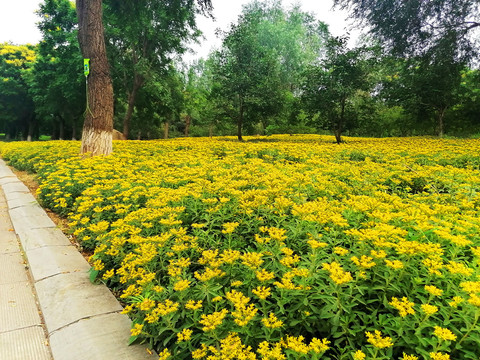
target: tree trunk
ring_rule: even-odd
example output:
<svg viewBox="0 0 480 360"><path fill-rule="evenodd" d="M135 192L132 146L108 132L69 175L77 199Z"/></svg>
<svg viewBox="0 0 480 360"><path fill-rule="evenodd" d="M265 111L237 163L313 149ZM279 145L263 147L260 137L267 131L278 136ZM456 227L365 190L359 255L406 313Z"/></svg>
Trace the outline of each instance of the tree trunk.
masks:
<svg viewBox="0 0 480 360"><path fill-rule="evenodd" d="M441 138L444 136L444 118L446 110L445 106L444 108L440 109L438 113L438 137Z"/></svg>
<svg viewBox="0 0 480 360"><path fill-rule="evenodd" d="M74 117L72 120L72 140L76 140L77 133L76 132L76 122Z"/></svg>
<svg viewBox="0 0 480 360"><path fill-rule="evenodd" d="M83 57L90 59L90 74L87 79L88 92L87 93L87 108L83 127L81 153L89 153L93 156L98 155L109 155L112 151L113 109L113 90L108 61L106 53L104 34L104 29L102 21L102 0L76 0L76 7L79 26L78 38Z"/></svg>
<svg viewBox="0 0 480 360"><path fill-rule="evenodd" d="M346 100L344 97L341 101L341 110L339 118L338 118L335 130L335 136L337 144L343 143L342 142L342 137L344 119L345 113Z"/></svg>
<svg viewBox="0 0 480 360"><path fill-rule="evenodd" d="M30 142L32 141L33 133L34 133L35 121L35 115L33 115L30 119L28 124L28 128L27 141Z"/></svg>
<svg viewBox="0 0 480 360"><path fill-rule="evenodd" d="M167 121L169 120L165 121L164 126L164 139L168 139L169 135L169 121Z"/></svg>
<svg viewBox="0 0 480 360"><path fill-rule="evenodd" d="M190 115L186 115L185 120L185 137L189 137L189 131L191 123L191 117Z"/></svg>
<svg viewBox="0 0 480 360"><path fill-rule="evenodd" d="M244 112L243 101L243 97L240 96L239 113L239 115L237 125L237 136L239 141L243 141L242 133L242 129L244 118Z"/></svg>
<svg viewBox="0 0 480 360"><path fill-rule="evenodd" d="M212 138L213 136L213 125L211 122L209 125L209 137Z"/></svg>
<svg viewBox="0 0 480 360"><path fill-rule="evenodd" d="M127 111L124 118L123 123L123 133L126 139L128 139L130 129L130 125L133 112L137 95L144 82L143 78L139 75L135 73L134 77L134 81L133 85L132 90L128 95L128 102Z"/></svg>
<svg viewBox="0 0 480 360"><path fill-rule="evenodd" d="M59 140L64 140L65 136L65 122L62 116L60 116L58 117L59 121Z"/></svg>

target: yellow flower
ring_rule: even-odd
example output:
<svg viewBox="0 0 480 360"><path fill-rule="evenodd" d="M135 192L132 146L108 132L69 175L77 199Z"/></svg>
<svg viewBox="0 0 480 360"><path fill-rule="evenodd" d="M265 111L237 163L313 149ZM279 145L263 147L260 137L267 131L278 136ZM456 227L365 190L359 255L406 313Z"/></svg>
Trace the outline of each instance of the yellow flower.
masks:
<svg viewBox="0 0 480 360"><path fill-rule="evenodd" d="M460 274L466 276L470 276L473 272L473 270L462 263L451 261L450 260L449 265L446 265L446 267L451 274Z"/></svg>
<svg viewBox="0 0 480 360"><path fill-rule="evenodd" d="M443 294L443 290L440 289L432 285L427 285L424 287L426 291L435 296L441 296Z"/></svg>
<svg viewBox="0 0 480 360"><path fill-rule="evenodd" d="M142 324L135 324L133 328L130 330L131 334L131 336L138 336L142 331L144 325Z"/></svg>
<svg viewBox="0 0 480 360"><path fill-rule="evenodd" d="M465 282L461 282L460 285L463 290L471 294L480 294L480 281L467 281Z"/></svg>
<svg viewBox="0 0 480 360"><path fill-rule="evenodd" d="M268 318L262 318L262 322L266 328L277 328L283 326L283 322L276 317L275 314L271 313L270 313Z"/></svg>
<svg viewBox="0 0 480 360"><path fill-rule="evenodd" d="M151 309L155 306L155 301L151 299L147 298L146 298L141 302L139 303L138 308L143 311L147 311Z"/></svg>
<svg viewBox="0 0 480 360"><path fill-rule="evenodd" d="M428 304L422 304L421 307L422 311L427 315L431 315L435 313L439 310L437 306L435 306Z"/></svg>
<svg viewBox="0 0 480 360"><path fill-rule="evenodd" d="M349 251L349 250L342 247L335 247L333 251L334 253L339 255L342 256L346 255Z"/></svg>
<svg viewBox="0 0 480 360"><path fill-rule="evenodd" d="M190 287L190 281L186 280L178 280L174 285L173 290L176 291L182 291Z"/></svg>
<svg viewBox="0 0 480 360"><path fill-rule="evenodd" d="M389 267L396 270L401 269L403 269L403 262L402 262L399 260L389 260L385 259L385 264Z"/></svg>
<svg viewBox="0 0 480 360"><path fill-rule="evenodd" d="M450 355L444 353L438 352L432 352L428 355L430 355L431 360L450 360Z"/></svg>
<svg viewBox="0 0 480 360"><path fill-rule="evenodd" d="M329 348L328 344L330 344L330 341L329 341L325 338L321 340L314 337L311 341L309 345L309 348L315 353L321 353L327 351Z"/></svg>
<svg viewBox="0 0 480 360"><path fill-rule="evenodd" d="M259 299L265 300L267 297L271 295L271 288L269 287L260 286L252 290L252 293L256 295Z"/></svg>
<svg viewBox="0 0 480 360"><path fill-rule="evenodd" d="M370 252L373 257L381 259L386 257L387 255L387 253L383 250L375 251L377 250L371 250L371 252Z"/></svg>
<svg viewBox="0 0 480 360"><path fill-rule="evenodd" d="M223 234L229 234L234 232L235 230L239 225L239 223L237 222L227 222L229 223L224 223L223 226L224 229L222 231Z"/></svg>
<svg viewBox="0 0 480 360"><path fill-rule="evenodd" d="M236 306L234 311L232 311L232 316L234 317L234 321L237 325L242 326L243 326L247 325L250 321L256 314L258 311L254 304L249 304L248 306L244 305L238 306Z"/></svg>
<svg viewBox="0 0 480 360"><path fill-rule="evenodd" d="M455 308L459 306L458 305L464 301L464 299L463 298L459 296L455 296L455 298L454 296L451 302L449 302L449 304L450 306Z"/></svg>
<svg viewBox="0 0 480 360"><path fill-rule="evenodd" d="M164 349L163 351L159 353L159 359L157 360L166 360L170 358L171 357L171 353L167 350L169 349Z"/></svg>
<svg viewBox="0 0 480 360"><path fill-rule="evenodd" d="M306 345L304 341L305 340L303 336L293 337L295 336L287 336L286 340L285 341L285 347L299 353L307 354L309 350L309 346Z"/></svg>
<svg viewBox="0 0 480 360"><path fill-rule="evenodd" d="M435 326L434 329L434 335L438 337L439 339L449 341L453 341L457 339L456 335L452 333L449 329L438 327L440 326Z"/></svg>
<svg viewBox="0 0 480 360"><path fill-rule="evenodd" d="M201 320L198 322L201 324L205 326L201 329L205 332L207 332L213 330L217 327L222 324L223 320L228 313L228 311L229 310L223 309L219 312L215 312L211 314L207 315L203 314L201 316Z"/></svg>
<svg viewBox="0 0 480 360"><path fill-rule="evenodd" d="M400 316L403 317L407 316L409 314L415 314L415 312L413 308L414 304L414 303L409 301L406 297L403 297L400 301L397 297L392 297L392 301L388 303L396 308L399 312Z"/></svg>
<svg viewBox="0 0 480 360"><path fill-rule="evenodd" d="M264 282L272 279L276 276L275 275L273 272L268 272L267 270L263 269L262 269L255 272L256 276L259 281Z"/></svg>
<svg viewBox="0 0 480 360"><path fill-rule="evenodd" d="M408 355L404 353L403 352L403 357L399 360L418 360L418 357L413 355Z"/></svg>
<svg viewBox="0 0 480 360"><path fill-rule="evenodd" d="M106 280L114 276L115 272L115 270L113 269L106 271L102 277L102 279Z"/></svg>
<svg viewBox="0 0 480 360"><path fill-rule="evenodd" d="M194 300L190 300L186 302L185 308L191 310L196 310L201 308L202 306L202 301L200 300L196 302Z"/></svg>
<svg viewBox="0 0 480 360"><path fill-rule="evenodd" d="M353 360L364 360L366 358L366 354L360 350L357 350L353 355Z"/></svg>
<svg viewBox="0 0 480 360"><path fill-rule="evenodd" d="M259 344L257 351L262 357L262 359L283 360L287 359L286 358L285 356L282 352L282 344L279 342L272 346L272 349L270 349L270 345L267 341L263 341L263 342Z"/></svg>
<svg viewBox="0 0 480 360"><path fill-rule="evenodd" d="M470 298L468 300L469 303L475 306L480 307L480 296L474 294L470 294Z"/></svg>
<svg viewBox="0 0 480 360"><path fill-rule="evenodd" d="M375 347L380 349L385 348L387 348L393 346L392 338L388 337L383 337L382 339L382 334L379 330L375 330L375 334L368 332L365 333L367 337L367 341L373 345Z"/></svg>
<svg viewBox="0 0 480 360"><path fill-rule="evenodd" d="M368 256L362 255L360 259L358 257L354 256L353 256L350 258L352 262L353 262L358 266L363 267L361 268L367 269L375 266L376 264L373 260L373 258Z"/></svg>
<svg viewBox="0 0 480 360"><path fill-rule="evenodd" d="M241 281L237 281L239 280L231 282L231 287L238 287L242 285L244 283Z"/></svg>
<svg viewBox="0 0 480 360"><path fill-rule="evenodd" d="M213 269L209 267L206 267L204 273L195 272L194 275L195 278L203 282L209 281L210 280L216 277L221 277L225 275L225 274L226 273L219 269Z"/></svg>
<svg viewBox="0 0 480 360"><path fill-rule="evenodd" d="M264 261L260 258L262 258L262 253L253 252L249 252L242 255L241 256L242 263L248 267L253 270L257 269Z"/></svg>
<svg viewBox="0 0 480 360"><path fill-rule="evenodd" d="M353 279L350 272L345 272L338 262L333 262L330 264L324 263L322 264L322 268L330 272L330 277L336 284L341 285L348 282L353 280Z"/></svg>
<svg viewBox="0 0 480 360"><path fill-rule="evenodd" d="M200 359L206 357L208 352L208 348L202 342L200 349L194 350L192 353L192 358L195 359Z"/></svg>
<svg viewBox="0 0 480 360"><path fill-rule="evenodd" d="M187 328L186 328L181 331L182 332L177 333L177 342L187 341L190 340L191 336L193 332L193 331Z"/></svg>

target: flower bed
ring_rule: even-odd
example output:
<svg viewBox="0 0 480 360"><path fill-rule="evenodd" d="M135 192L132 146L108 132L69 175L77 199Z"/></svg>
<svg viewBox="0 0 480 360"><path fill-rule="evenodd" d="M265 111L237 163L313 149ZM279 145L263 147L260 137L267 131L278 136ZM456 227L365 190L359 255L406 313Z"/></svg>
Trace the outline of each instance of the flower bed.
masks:
<svg viewBox="0 0 480 360"><path fill-rule="evenodd" d="M42 204L69 218L71 231L86 249L93 250L91 278L106 282L109 287L118 292L133 323L131 341L145 341L158 350L162 359L435 359L478 359L480 355L480 235L480 140L394 139L349 139L339 147L327 137L309 135L250 138L243 144L228 138L115 143L114 156L80 159L78 142L16 143L0 144L0 154L14 166L37 173L41 183L38 194Z"/></svg>

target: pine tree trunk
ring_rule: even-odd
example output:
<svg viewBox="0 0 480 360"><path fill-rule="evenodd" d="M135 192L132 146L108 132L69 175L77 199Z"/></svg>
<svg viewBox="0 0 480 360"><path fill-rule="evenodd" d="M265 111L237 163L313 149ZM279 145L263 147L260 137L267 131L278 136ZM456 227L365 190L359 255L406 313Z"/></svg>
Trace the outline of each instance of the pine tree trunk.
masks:
<svg viewBox="0 0 480 360"><path fill-rule="evenodd" d="M76 0L76 5L79 28L78 38L83 57L90 59L90 74L88 78L88 106L86 113L83 127L81 153L89 153L93 156L98 155L109 155L112 151L113 109L113 90L108 61L106 53L104 34L104 29L102 21L102 0Z"/></svg>

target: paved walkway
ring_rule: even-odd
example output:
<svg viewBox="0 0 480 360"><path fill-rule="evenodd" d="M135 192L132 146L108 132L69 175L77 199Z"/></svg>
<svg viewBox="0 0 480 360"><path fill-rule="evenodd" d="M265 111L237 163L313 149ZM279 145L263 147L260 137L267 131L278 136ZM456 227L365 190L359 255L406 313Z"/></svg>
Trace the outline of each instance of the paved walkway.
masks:
<svg viewBox="0 0 480 360"><path fill-rule="evenodd" d="M129 335L130 321L126 315L120 314L122 307L108 289L103 285L94 285L89 282L88 275L89 265L38 204L27 188L0 159L0 360L144 360L156 359L156 355L148 352L144 345L127 346Z"/></svg>

